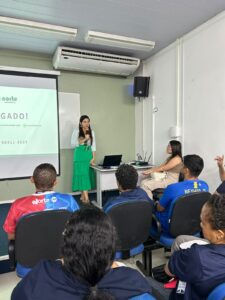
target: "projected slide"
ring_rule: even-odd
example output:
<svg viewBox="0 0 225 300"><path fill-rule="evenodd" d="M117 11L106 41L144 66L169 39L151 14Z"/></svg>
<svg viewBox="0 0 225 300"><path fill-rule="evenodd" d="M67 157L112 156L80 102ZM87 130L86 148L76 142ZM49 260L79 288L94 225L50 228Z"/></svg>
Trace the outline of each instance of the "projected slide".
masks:
<svg viewBox="0 0 225 300"><path fill-rule="evenodd" d="M0 95L7 95L0 97L0 105L1 109L0 116L0 133L1 155L20 155L25 153L28 154L41 154L54 153L58 146L57 140L49 140L53 133L55 135L57 120L57 115L52 113L56 111L56 91L39 89L12 88L6 87L0 87Z"/></svg>
<svg viewBox="0 0 225 300"><path fill-rule="evenodd" d="M58 119L56 78L50 78L15 75L4 74L0 74L0 162L2 167L0 169L0 179L9 178L14 178L31 176L34 169L38 164L48 162L53 164L58 171L59 167L58 154L59 143L58 138Z"/></svg>

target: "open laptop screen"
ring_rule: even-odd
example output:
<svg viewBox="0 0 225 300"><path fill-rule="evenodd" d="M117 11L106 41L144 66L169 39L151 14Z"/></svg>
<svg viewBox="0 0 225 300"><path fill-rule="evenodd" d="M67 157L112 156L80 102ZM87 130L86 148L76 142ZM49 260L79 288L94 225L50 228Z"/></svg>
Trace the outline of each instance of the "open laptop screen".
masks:
<svg viewBox="0 0 225 300"><path fill-rule="evenodd" d="M104 157L104 161L103 162L102 167L106 167L119 166L121 162L122 158L122 155L108 155Z"/></svg>

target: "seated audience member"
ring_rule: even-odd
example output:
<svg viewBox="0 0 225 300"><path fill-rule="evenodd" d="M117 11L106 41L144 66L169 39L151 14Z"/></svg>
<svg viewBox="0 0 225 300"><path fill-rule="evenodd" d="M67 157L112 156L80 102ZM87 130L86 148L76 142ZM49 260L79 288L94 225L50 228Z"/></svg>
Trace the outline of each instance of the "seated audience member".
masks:
<svg viewBox="0 0 225 300"><path fill-rule="evenodd" d="M111 199L108 200L103 209L105 211L110 205L120 203L126 201L139 200L147 200L151 201L149 197L145 191L137 186L138 178L138 174L136 170L133 166L126 164L122 164L117 170L115 174L119 191L120 191L120 195Z"/></svg>
<svg viewBox="0 0 225 300"><path fill-rule="evenodd" d="M3 227L5 231L8 235L8 239L15 239L15 234L16 224L19 219L23 216L30 213L39 211L50 210L65 209L73 212L79 209L79 205L77 203L71 195L58 193L53 191L53 189L57 182L56 179L57 174L55 169L53 165L47 163L43 163L36 167L31 178L31 182L35 184L36 191L34 194L23 197L15 200L11 206Z"/></svg>
<svg viewBox="0 0 225 300"><path fill-rule="evenodd" d="M180 142L175 140L171 140L168 145L167 148L167 153L170 154L170 155L164 163L159 166L155 167L152 168L143 172L144 177L145 176L151 176L147 178L142 180L141 186L147 193L151 199L153 198L152 191L158 188L165 188L170 184L178 182L179 175L182 168L182 146ZM160 172L161 172L160 178L155 178L154 174Z"/></svg>
<svg viewBox="0 0 225 300"><path fill-rule="evenodd" d="M216 195L214 194L204 205L201 212L201 227L206 240L196 239L195 237L185 236L181 236L176 239L173 246L173 251L175 251L171 257L168 264L165 269L166 273L171 276L176 276L177 278L185 283L181 284L178 280L177 288L173 290L170 299L182 299L186 300L193 299L197 300L206 299L210 292L218 285L225 282L225 195ZM189 245L190 248L184 249L191 240L195 240L192 245ZM182 294L178 293L183 290Z"/></svg>
<svg viewBox="0 0 225 300"><path fill-rule="evenodd" d="M224 160L224 155L220 156L218 156L214 159L217 161L217 166L218 164L220 178L222 182L216 190L215 194L225 194L225 177Z"/></svg>
<svg viewBox="0 0 225 300"><path fill-rule="evenodd" d="M71 218L67 223L63 235L62 256L62 260L52 261L45 260L36 265L33 269L15 288L12 293L11 300L31 300L35 299L48 300L105 299L116 299L120 300L129 299L137 296L141 300L150 298L151 288L148 282L138 271L124 266L119 266L118 262L113 262L115 254L115 249L116 235L115 230L109 217L99 209L95 207L86 207L72 214Z"/></svg>
<svg viewBox="0 0 225 300"><path fill-rule="evenodd" d="M204 191L208 191L208 187L207 183L203 181L198 179L198 177L203 169L204 165L203 159L197 155L186 155L183 159L183 167L181 171L184 176L184 181L172 184L167 187L164 192L160 200L156 202L156 215L158 219L162 226L162 230L165 232L169 232L169 215L170 207L173 201L181 196L191 193Z"/></svg>

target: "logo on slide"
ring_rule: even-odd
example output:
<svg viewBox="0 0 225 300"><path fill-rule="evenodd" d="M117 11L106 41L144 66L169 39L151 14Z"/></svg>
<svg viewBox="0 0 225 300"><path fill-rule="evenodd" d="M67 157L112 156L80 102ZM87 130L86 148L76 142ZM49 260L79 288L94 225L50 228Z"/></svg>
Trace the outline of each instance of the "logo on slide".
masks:
<svg viewBox="0 0 225 300"><path fill-rule="evenodd" d="M2 96L4 97L0 97L0 101L7 104L8 103L16 103L18 99L17 97L11 96Z"/></svg>

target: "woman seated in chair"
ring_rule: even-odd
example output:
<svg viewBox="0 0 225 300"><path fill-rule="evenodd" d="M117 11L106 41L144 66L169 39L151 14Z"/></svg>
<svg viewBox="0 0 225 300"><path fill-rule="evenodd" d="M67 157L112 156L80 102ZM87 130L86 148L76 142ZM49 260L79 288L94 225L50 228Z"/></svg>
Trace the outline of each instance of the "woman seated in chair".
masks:
<svg viewBox="0 0 225 300"><path fill-rule="evenodd" d="M42 261L16 286L12 293L11 300L60 300L64 299L68 300L93 299L130 299L137 296L141 299L153 299L150 294L151 288L146 279L137 270L122 266L113 261L115 255L116 235L114 227L109 217L99 209L95 207L87 207L73 214L67 223L63 235L62 259L55 261Z"/></svg>
<svg viewBox="0 0 225 300"><path fill-rule="evenodd" d="M141 186L147 193L150 198L153 199L152 191L159 188L165 188L170 184L178 182L179 175L182 168L182 146L180 142L175 140L171 140L168 145L167 148L167 153L170 154L170 155L166 161L162 164L160 166L154 167L148 170L143 172L143 175L149 177L141 181Z"/></svg>
<svg viewBox="0 0 225 300"><path fill-rule="evenodd" d="M181 283L178 281L177 287L173 292L170 299L185 299L183 300L193 299L197 300L206 299L211 291L220 284L225 282L225 195L212 195L203 207L201 213L201 227L205 240L196 238L192 236L181 236L176 239L172 250L175 251L170 259L168 264L165 270L168 275L174 276L186 283ZM179 294L180 290L184 294Z"/></svg>

